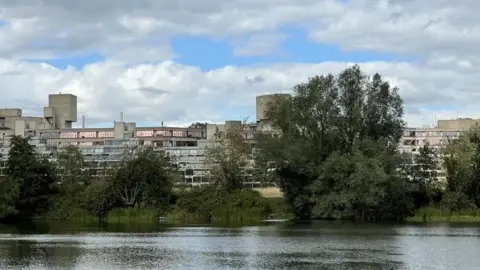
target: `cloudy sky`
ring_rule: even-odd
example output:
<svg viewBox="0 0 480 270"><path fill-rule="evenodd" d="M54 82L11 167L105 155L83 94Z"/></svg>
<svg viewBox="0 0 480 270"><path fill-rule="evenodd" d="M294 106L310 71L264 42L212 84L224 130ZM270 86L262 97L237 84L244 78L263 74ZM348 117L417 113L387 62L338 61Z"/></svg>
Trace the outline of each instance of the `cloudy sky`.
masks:
<svg viewBox="0 0 480 270"><path fill-rule="evenodd" d="M406 118L410 126L433 124L435 118L480 117L480 73L480 2L469 0L301 0L134 0L0 0L0 107L22 107L25 114L41 115L50 93L62 92L76 94L79 99L78 113L86 115L88 125L111 125L123 110L126 119L141 124L184 124L196 121L220 122L226 119L242 119L248 116L254 121L256 95L276 92L290 92L292 86L314 75L340 71L348 65L359 63L366 73L379 73L399 87L405 102Z"/></svg>

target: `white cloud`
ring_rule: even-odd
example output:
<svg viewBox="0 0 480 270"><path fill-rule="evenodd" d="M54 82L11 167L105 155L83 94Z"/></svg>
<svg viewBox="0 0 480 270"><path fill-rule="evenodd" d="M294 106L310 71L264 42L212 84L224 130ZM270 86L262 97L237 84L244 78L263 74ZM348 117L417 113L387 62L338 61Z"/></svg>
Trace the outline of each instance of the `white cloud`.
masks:
<svg viewBox="0 0 480 270"><path fill-rule="evenodd" d="M118 113L123 110L126 119L142 122L157 122L186 123L205 120L221 121L232 117L231 112L240 109L246 113L254 111L256 95L281 91L288 92L293 85L307 80L310 76L332 72L336 73L346 67L349 63L331 62L315 64L284 64L249 67L226 67L205 72L195 67L180 65L170 61L160 63L155 65L147 64L130 67L117 62L108 62L92 64L81 70L68 69L60 70L44 64L37 64L3 59L0 64L0 83L10 98L0 100L0 107L22 106L22 104L46 104L48 94L54 92L68 92L79 96L79 113L86 115L90 122L110 122L118 118ZM436 116L475 116L477 109L475 87L479 79L471 78L459 71L416 65L408 63L373 62L360 65L368 74L379 72L400 88L406 103L406 118L410 124L419 125L432 122L434 111L429 110L428 106L447 104L458 107L458 110L441 112ZM230 108L227 112L215 110L219 103ZM42 113L38 107L38 114Z"/></svg>
<svg viewBox="0 0 480 270"><path fill-rule="evenodd" d="M309 31L311 40L337 45L344 49L403 54L419 58L417 63L397 62L373 62L361 64L367 73L379 72L400 88L406 104L406 118L411 125L433 122L434 117L473 117L480 116L478 107L480 78L480 58L477 53L480 40L480 2L468 0L447 1L443 0L316 0L241 0L225 1L121 0L84 1L62 0L3 0L0 12L0 21L8 21L7 25L0 26L0 93L9 97L0 99L0 107L45 105L49 92L70 92L79 96L79 111L92 121L101 122L114 120L122 109L130 120L181 123L199 120L219 121L231 117L231 111L218 111L218 103L248 113L253 110L256 95L270 92L287 91L295 84L306 80L309 76L329 72L337 72L349 63L285 64L238 67L230 66L210 71L203 71L196 67L180 65L170 61L177 56L168 41L171 37L178 34L199 35L233 40L233 52L238 55L270 54L280 51L279 45L288 37L277 31L282 26L298 26ZM89 65L80 70L72 68L60 70L44 64L29 63L18 59L41 59L99 51L107 58L106 62ZM135 64L149 60L159 64ZM447 104L450 109L442 109Z"/></svg>

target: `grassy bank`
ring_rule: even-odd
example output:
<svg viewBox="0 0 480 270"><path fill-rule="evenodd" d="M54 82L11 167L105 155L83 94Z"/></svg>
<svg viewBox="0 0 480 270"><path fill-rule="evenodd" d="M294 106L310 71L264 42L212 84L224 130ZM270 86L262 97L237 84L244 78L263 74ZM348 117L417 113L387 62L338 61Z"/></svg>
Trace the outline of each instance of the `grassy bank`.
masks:
<svg viewBox="0 0 480 270"><path fill-rule="evenodd" d="M289 208L284 198L282 197L270 197L272 198L267 198L268 203L271 210L271 217L275 218L276 219L285 219L290 220L295 218L295 217Z"/></svg>
<svg viewBox="0 0 480 270"><path fill-rule="evenodd" d="M110 211L104 220L107 223L158 223L159 217L167 216L167 223L180 224L197 224L201 223L232 224L242 224L256 222L267 218L282 219L292 219L293 217L286 204L284 198L265 198L257 191L248 189L244 190L239 190L219 196L215 196L215 191L204 188L198 188L185 191L179 191L175 196L175 202L166 209L132 208L117 208ZM74 205L73 203L65 204L56 203L54 208L40 219L49 220L62 220L83 223L98 222L98 217Z"/></svg>
<svg viewBox="0 0 480 270"><path fill-rule="evenodd" d="M105 217L104 221L108 223L127 223L131 222L142 223L149 223L158 221L159 214L159 210L155 209L143 208L136 207L134 208L118 208L111 210L107 216ZM41 219L50 220L63 220L77 222L87 223L94 222L98 222L98 217L84 210L80 209L71 209L70 213L66 217L65 215L59 216L54 213L50 213L44 217L41 217Z"/></svg>
<svg viewBox="0 0 480 270"><path fill-rule="evenodd" d="M252 221L257 221L266 218L272 211L268 199L262 197L258 191L250 190L236 190L230 193L218 193L214 188L207 188L193 189L179 193L175 203L167 216L167 221L173 223L242 223Z"/></svg>
<svg viewBox="0 0 480 270"><path fill-rule="evenodd" d="M473 210L453 211L437 208L429 207L427 208L423 208L416 211L414 216L407 219L408 222L427 222L431 223L440 222L472 222L472 223L476 222L480 222L480 210Z"/></svg>
<svg viewBox="0 0 480 270"><path fill-rule="evenodd" d="M188 198L188 203L181 202L170 211L167 216L167 221L173 223L198 223L231 224L242 224L246 223L251 224L268 218L281 219L293 219L294 217L283 198L263 198L255 191L248 190L236 193L230 195L220 203L216 203L206 200L203 205L193 206L197 199L201 200L203 196L199 193Z"/></svg>

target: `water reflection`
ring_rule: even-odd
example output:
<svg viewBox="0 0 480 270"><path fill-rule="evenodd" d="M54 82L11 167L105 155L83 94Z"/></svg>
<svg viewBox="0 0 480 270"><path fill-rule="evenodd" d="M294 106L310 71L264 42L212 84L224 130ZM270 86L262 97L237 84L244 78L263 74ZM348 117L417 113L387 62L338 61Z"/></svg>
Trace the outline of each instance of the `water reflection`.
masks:
<svg viewBox="0 0 480 270"><path fill-rule="evenodd" d="M0 226L0 269L187 269L448 269L477 269L480 264L478 253L480 249L480 228L469 225L379 225L355 224L343 222L313 222L293 224L273 224L266 226L256 226L232 228L206 227L171 227L152 225L120 225L101 227L96 225L41 224L25 225L21 227Z"/></svg>

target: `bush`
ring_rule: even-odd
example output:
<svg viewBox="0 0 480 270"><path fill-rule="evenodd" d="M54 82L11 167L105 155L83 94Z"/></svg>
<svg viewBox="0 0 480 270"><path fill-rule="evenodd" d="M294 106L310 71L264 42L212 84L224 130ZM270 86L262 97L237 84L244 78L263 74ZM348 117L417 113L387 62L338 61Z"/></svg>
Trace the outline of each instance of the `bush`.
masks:
<svg viewBox="0 0 480 270"><path fill-rule="evenodd" d="M195 188L189 191L183 192L177 195L176 204L168 216L169 220L184 222L206 222L221 223L257 221L266 217L272 212L271 207L267 199L261 196L259 192L250 189L242 190L235 190L229 193L219 193L212 187L206 187L202 188Z"/></svg>
<svg viewBox="0 0 480 270"><path fill-rule="evenodd" d="M99 179L94 181L88 186L83 194L84 198L82 204L82 208L101 219L102 221L109 212L109 211L113 209L117 202L116 198L113 192L112 187L110 182L104 179Z"/></svg>
<svg viewBox="0 0 480 270"><path fill-rule="evenodd" d="M441 201L442 208L448 209L453 211L464 210L475 209L476 207L475 203L464 193L460 192L446 192L443 197L442 202Z"/></svg>

